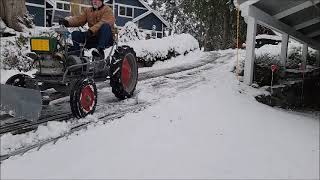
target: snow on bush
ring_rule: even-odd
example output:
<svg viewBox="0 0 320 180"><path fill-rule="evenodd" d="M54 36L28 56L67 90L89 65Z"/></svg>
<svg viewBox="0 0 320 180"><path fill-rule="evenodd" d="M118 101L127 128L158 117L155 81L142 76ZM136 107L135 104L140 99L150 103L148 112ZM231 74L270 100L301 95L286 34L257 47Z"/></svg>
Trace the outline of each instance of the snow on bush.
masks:
<svg viewBox="0 0 320 180"><path fill-rule="evenodd" d="M1 50L0 58L2 59L1 64L1 68L4 69L17 69L20 71L29 71L31 65L33 61L31 58L27 57L27 53L30 52L29 47L29 38L24 36L21 33L20 36L14 38L14 39L6 41L2 41L0 46Z"/></svg>
<svg viewBox="0 0 320 180"><path fill-rule="evenodd" d="M130 42L131 41L144 40L145 38L145 34L141 32L140 31L136 25L136 24L130 21L129 22L125 24L125 25L119 32L119 42L124 43Z"/></svg>
<svg viewBox="0 0 320 180"><path fill-rule="evenodd" d="M291 69L295 69L300 68L300 66L303 60L302 53L302 44L300 44L296 42L290 42L288 46L288 58L286 66ZM307 61L307 65L315 65L316 61L316 51L312 49L309 48L308 50Z"/></svg>
<svg viewBox="0 0 320 180"><path fill-rule="evenodd" d="M178 35L175 35L159 39L139 40L137 41L125 43L125 45L128 45L133 48L136 53L136 54L140 61L147 62L149 61L154 62L160 60L165 60L178 55L184 55L191 51L193 51L197 49L199 49L199 44L197 40L192 36L189 34L182 34Z"/></svg>
<svg viewBox="0 0 320 180"><path fill-rule="evenodd" d="M281 62L280 54L281 52L281 42L277 45L265 45L259 48L256 48L255 51L256 56L255 59L255 67L254 81L261 86L269 85L271 81L271 69L270 69L273 64L278 66L278 71L275 72L274 77L274 83L276 83L283 75L285 69ZM288 45L288 56L286 64L286 68L293 69L299 69L302 61L302 45L296 42L292 41ZM316 61L316 51L312 49L309 49L308 52L307 65L313 65ZM239 75L243 75L245 56L244 50L241 55L239 66Z"/></svg>

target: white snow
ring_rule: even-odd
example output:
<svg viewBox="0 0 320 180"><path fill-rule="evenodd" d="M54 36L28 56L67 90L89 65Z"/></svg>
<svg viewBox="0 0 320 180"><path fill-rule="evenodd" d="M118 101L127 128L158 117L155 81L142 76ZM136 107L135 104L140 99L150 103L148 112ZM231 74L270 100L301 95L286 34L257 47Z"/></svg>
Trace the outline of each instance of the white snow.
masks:
<svg viewBox="0 0 320 180"><path fill-rule="evenodd" d="M162 38L163 39L155 39L141 40L129 42L124 44L124 45L128 45L133 48L136 53L137 57L143 58L144 61L155 61L158 59L165 59L168 55L169 52L174 52L180 54L184 54L185 52L189 52L194 50L199 49L199 44L197 40L192 36L189 34L181 34L179 35L174 35Z"/></svg>
<svg viewBox="0 0 320 180"><path fill-rule="evenodd" d="M59 122L51 121L53 122L48 122L45 126L41 124L35 132L30 132L25 134L15 135L10 134L12 133L4 134L1 138L1 155L3 155L11 152L22 147L29 145L34 144L42 140L46 140L48 139L57 137L69 131L70 129L70 123L68 122Z"/></svg>
<svg viewBox="0 0 320 180"><path fill-rule="evenodd" d="M119 42L126 43L132 41L142 40L145 39L145 34L141 32L140 31L136 24L130 21L125 24L125 25L119 32Z"/></svg>
<svg viewBox="0 0 320 180"><path fill-rule="evenodd" d="M256 39L267 39L280 41L283 39L279 36L275 35L261 34L259 35L258 36L257 34Z"/></svg>
<svg viewBox="0 0 320 180"><path fill-rule="evenodd" d="M87 130L72 135L65 139L61 139L55 144L46 145L38 151L32 151L20 156L13 157L1 163L1 178L20 179L138 179L146 178L169 179L175 178L188 179L319 179L319 119L291 113L258 103L253 96L258 90L239 84L231 70L234 65L235 58L224 58L218 59L218 64L210 64L197 69L139 82L136 96L147 102L154 97L159 96L159 101L142 111L135 113L128 113L123 117L105 125L90 126ZM235 51L229 50L218 52L227 54ZM148 88L155 86L153 92Z"/></svg>
<svg viewBox="0 0 320 180"><path fill-rule="evenodd" d="M147 67L141 68L140 67L139 72L147 72L157 70L166 69L174 67L177 67L185 65L195 64L201 62L202 59L205 59L208 54L204 52L199 50L194 50L196 51L191 52L184 56L185 55L174 57L166 61L158 61L151 67Z"/></svg>

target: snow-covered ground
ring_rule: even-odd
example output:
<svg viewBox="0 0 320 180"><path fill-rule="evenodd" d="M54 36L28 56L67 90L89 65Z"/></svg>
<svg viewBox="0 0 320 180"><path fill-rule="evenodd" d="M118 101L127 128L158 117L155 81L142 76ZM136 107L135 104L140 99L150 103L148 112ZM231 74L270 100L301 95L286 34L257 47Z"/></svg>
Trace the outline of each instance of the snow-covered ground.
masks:
<svg viewBox="0 0 320 180"><path fill-rule="evenodd" d="M222 57L212 63L190 70L160 77L138 82L137 91L133 98L123 102L124 105L145 103L149 105L143 110L133 113L128 113L123 117L106 124L98 123L60 140L55 144L47 144L38 151L33 150L21 156L16 156L4 161L1 165L1 179L87 179L100 178L104 179L113 178L190 178L265 179L269 178L278 179L319 179L319 117L307 116L292 113L277 109L258 103L254 98L254 94L261 93L257 90L239 83L231 71L235 63L234 51L219 51ZM99 89L100 108L97 109L97 114L107 113L107 100L102 98L106 94L110 94L110 88ZM167 65L163 62L153 68L157 69ZM190 60L198 57L189 55ZM227 54L234 56L225 56Z"/></svg>

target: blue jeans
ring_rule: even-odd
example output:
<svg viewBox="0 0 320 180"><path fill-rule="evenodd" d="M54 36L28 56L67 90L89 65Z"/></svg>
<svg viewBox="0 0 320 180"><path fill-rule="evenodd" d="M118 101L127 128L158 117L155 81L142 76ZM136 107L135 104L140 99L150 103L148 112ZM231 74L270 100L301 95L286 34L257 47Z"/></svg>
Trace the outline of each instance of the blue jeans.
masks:
<svg viewBox="0 0 320 180"><path fill-rule="evenodd" d="M96 34L96 35L87 40L86 45L85 47L89 49L91 48L104 49L110 46L112 46L113 42L113 39L111 27L109 24L105 23L106 24L103 24L99 30ZM80 54L80 48L79 43L84 43L86 39L87 33L88 32L75 31L71 34L73 42L73 48L72 46L69 50L70 54L76 55L79 56Z"/></svg>

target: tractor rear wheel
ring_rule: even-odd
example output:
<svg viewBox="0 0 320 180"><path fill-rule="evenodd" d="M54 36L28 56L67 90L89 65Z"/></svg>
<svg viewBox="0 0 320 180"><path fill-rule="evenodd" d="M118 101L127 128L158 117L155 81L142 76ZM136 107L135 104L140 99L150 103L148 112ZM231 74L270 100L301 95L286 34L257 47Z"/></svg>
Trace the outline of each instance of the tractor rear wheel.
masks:
<svg viewBox="0 0 320 180"><path fill-rule="evenodd" d="M112 91L117 98L121 100L128 98L130 98L135 90L138 79L138 68L136 59L136 55L133 49L128 46L120 46L115 52L110 67L110 86L112 87Z"/></svg>
<svg viewBox="0 0 320 180"><path fill-rule="evenodd" d="M80 79L75 82L75 83L71 90L70 95L70 105L72 113L78 119L86 117L89 114L93 114L95 110L97 102L97 90L95 82L91 79Z"/></svg>

